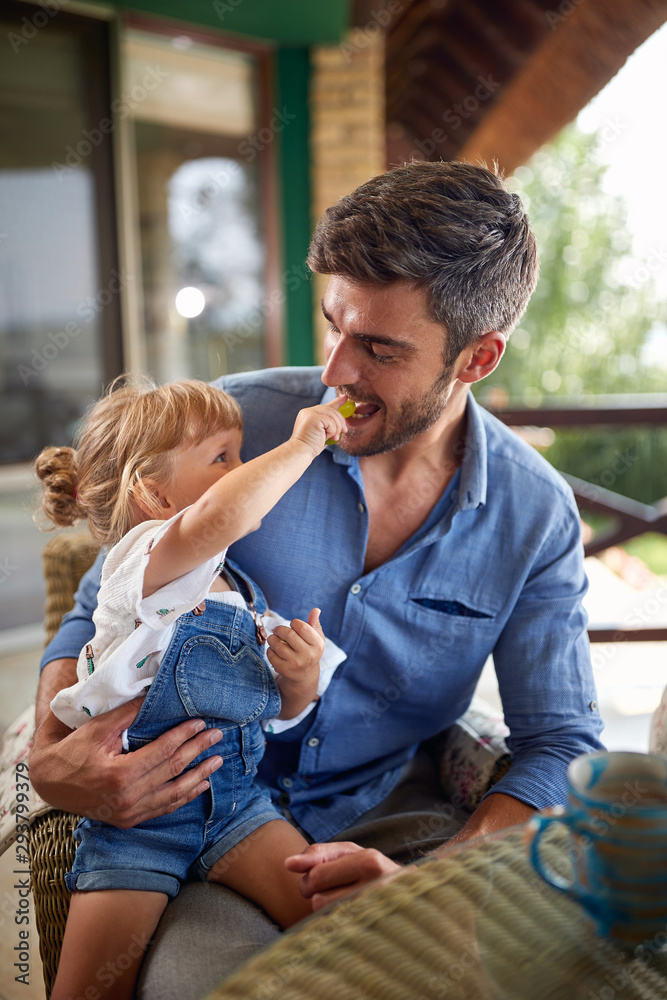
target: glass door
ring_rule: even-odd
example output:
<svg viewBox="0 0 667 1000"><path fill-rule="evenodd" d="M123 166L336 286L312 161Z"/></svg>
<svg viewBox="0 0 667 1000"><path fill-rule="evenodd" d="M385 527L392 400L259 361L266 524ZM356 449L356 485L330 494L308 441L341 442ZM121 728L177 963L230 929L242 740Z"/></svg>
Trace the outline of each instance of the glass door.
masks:
<svg viewBox="0 0 667 1000"><path fill-rule="evenodd" d="M276 133L260 129L260 58L250 53L207 44L183 35L171 37L132 28L125 32L122 49L124 73L123 90L131 107L131 141L135 158L143 300L146 369L161 381L185 376L211 380L225 373L264 367L267 363L267 329L277 308L267 291L267 261L266 204L262 188L263 152Z"/></svg>
<svg viewBox="0 0 667 1000"><path fill-rule="evenodd" d="M121 369L119 295L124 279L117 265L111 161L112 129L108 132L108 26L103 22L62 13L39 30L25 31L33 7L6 3L0 14L0 32L6 48L0 67L0 630L40 621L43 613L40 554L45 538L31 521L31 461L45 444L69 444L75 424L109 378Z"/></svg>

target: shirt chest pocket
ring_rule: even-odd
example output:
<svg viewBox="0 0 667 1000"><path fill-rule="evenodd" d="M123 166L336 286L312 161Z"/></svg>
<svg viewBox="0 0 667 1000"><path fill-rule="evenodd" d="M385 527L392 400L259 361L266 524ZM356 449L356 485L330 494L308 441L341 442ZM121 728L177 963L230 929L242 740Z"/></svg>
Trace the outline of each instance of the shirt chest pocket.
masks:
<svg viewBox="0 0 667 1000"><path fill-rule="evenodd" d="M489 634L497 629L498 612L489 602L482 597L457 588L449 588L445 591L423 590L412 589L407 596L407 609L409 617L417 624L421 622L429 627L455 633L462 632L472 635L478 633Z"/></svg>

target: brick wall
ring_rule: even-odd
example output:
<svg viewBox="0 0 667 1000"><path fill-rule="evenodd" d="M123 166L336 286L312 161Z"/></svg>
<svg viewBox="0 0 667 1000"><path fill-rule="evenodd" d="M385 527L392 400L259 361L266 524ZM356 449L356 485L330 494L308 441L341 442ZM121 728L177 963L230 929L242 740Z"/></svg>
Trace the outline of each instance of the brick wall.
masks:
<svg viewBox="0 0 667 1000"><path fill-rule="evenodd" d="M311 51L311 75L310 116L312 216L315 222L327 207L362 183L386 169L385 148L385 111L384 36L373 21L368 26L352 29L340 45L314 47ZM326 327L319 304L327 282L327 277L314 276L316 360L322 362L322 341Z"/></svg>

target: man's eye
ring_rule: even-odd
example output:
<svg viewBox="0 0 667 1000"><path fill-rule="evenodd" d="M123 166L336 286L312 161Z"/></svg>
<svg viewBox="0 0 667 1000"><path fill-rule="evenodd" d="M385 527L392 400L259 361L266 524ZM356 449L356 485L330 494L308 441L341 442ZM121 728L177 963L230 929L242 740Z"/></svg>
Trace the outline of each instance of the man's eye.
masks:
<svg viewBox="0 0 667 1000"><path fill-rule="evenodd" d="M393 355L381 354L374 350L373 346L369 344L369 352L372 358L380 364L389 362L395 359Z"/></svg>

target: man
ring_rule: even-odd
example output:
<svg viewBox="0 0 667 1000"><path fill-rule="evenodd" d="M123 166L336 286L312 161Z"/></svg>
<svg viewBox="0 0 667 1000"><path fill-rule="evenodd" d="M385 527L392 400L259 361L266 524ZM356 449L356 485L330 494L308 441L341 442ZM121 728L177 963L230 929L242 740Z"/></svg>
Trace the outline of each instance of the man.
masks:
<svg viewBox="0 0 667 1000"><path fill-rule="evenodd" d="M469 388L494 370L534 288L538 269L535 241L519 199L485 168L453 163L411 163L370 181L329 209L315 232L309 258L312 270L332 275L321 306L328 323L325 370L284 368L223 379L244 410L244 458L250 458L286 439L298 409L323 399L343 392L358 404L341 445L329 447L254 533L237 544L232 554L264 590L276 612L297 616L319 605L325 632L348 653L317 710L297 728L270 738L260 772L289 818L313 840L340 842L311 848L292 865L304 873L303 890L317 906L455 836L461 840L526 820L534 810L565 799L565 766L577 754L600 748L600 733L581 599L586 589L577 510L568 487L546 462L473 402ZM98 564L80 590L78 607L45 654L31 775L42 795L58 806L127 826L175 808L204 790L216 757L185 773L182 769L217 737L190 721L133 755L119 756L120 735L138 708L131 703L70 733L46 711L54 691L72 682L76 654L90 637ZM146 966L142 996L199 996L276 931L259 911L221 887L191 885L169 906ZM512 767L470 818L460 813L426 838L424 817L443 816L442 791L423 743L466 712L484 662L492 653L511 737ZM218 946L208 949L201 936L216 921L213 937ZM188 986L174 979L174 956Z"/></svg>

